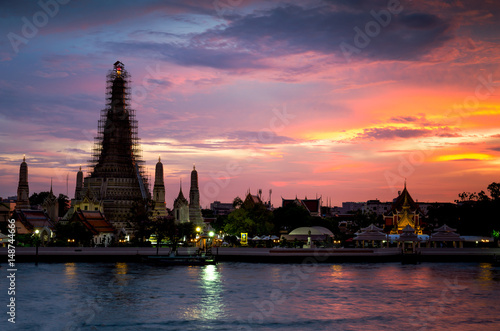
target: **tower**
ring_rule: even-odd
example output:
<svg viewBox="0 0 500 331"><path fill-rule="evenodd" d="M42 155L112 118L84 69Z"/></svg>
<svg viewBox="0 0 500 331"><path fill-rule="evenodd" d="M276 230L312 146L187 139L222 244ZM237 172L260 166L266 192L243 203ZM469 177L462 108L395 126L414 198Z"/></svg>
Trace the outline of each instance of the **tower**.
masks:
<svg viewBox="0 0 500 331"><path fill-rule="evenodd" d="M74 195L75 200L79 200L82 198L82 194L81 194L83 186L83 173L80 166L79 170L77 174L76 180L75 197Z"/></svg>
<svg viewBox="0 0 500 331"><path fill-rule="evenodd" d="M84 187L89 187L95 193L97 201L103 201L104 214L117 228L126 227L133 204L150 198L147 182L144 174L137 130L138 126L135 116L135 112L130 106L130 77L123 64L117 61L107 76L107 105L101 112L101 117L98 123L98 134L93 151L93 158L90 162L92 170L90 176L84 179Z"/></svg>
<svg viewBox="0 0 500 331"><path fill-rule="evenodd" d="M184 223L190 221L189 216L189 211L190 213L188 200L184 197L182 190L182 180L180 183L180 190L178 196L174 201L174 218L176 222Z"/></svg>
<svg viewBox="0 0 500 331"><path fill-rule="evenodd" d="M27 164L25 160L25 156L23 156L23 161L20 166L19 178L18 189L17 194L16 209L30 209L29 196L28 173L28 168Z"/></svg>
<svg viewBox="0 0 500 331"><path fill-rule="evenodd" d="M198 225L203 225L203 219L201 214L200 203L198 183L198 175L194 165L193 164L193 169L191 173L191 185L189 199L189 221Z"/></svg>
<svg viewBox="0 0 500 331"><path fill-rule="evenodd" d="M159 156L156 166L155 173L155 179L153 191L153 199L155 203L154 208L154 216L163 217L167 216L166 212L165 195L164 176L163 165Z"/></svg>
<svg viewBox="0 0 500 331"><path fill-rule="evenodd" d="M58 216L59 208L58 201L57 197L53 194L52 182L51 178L51 183L50 190L49 194L45 200L43 201L42 206L49 217L53 222L57 222L58 220Z"/></svg>

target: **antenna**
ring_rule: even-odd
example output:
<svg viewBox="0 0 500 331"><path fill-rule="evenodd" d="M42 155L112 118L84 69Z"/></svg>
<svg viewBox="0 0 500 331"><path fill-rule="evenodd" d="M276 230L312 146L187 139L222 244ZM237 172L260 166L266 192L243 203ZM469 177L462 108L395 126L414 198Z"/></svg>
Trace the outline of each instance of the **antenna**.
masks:
<svg viewBox="0 0 500 331"><path fill-rule="evenodd" d="M70 197L69 196L68 185L69 172L67 173L66 182L66 196Z"/></svg>

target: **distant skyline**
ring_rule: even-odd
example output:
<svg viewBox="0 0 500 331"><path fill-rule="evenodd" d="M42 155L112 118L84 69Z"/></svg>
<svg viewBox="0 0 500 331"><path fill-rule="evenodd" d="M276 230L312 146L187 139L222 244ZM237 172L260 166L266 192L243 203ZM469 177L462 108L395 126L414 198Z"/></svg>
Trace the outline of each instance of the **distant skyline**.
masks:
<svg viewBox="0 0 500 331"><path fill-rule="evenodd" d="M132 77L132 104L136 112L144 160L152 182L159 154L164 165L167 207L172 208L182 178L184 193L189 192L189 177L194 162L198 171L202 207L216 200L231 202L234 197L262 189L265 200L272 188L274 205L279 206L282 198L322 197L338 206L342 201L393 200L406 179L409 192L419 201L454 201L462 191L486 191L487 184L500 181L500 6L496 1L245 1L68 1L42 0L43 7L35 1L2 2L0 14L0 197L17 195L19 166L25 153L29 169L30 194L49 190L52 177L55 194L66 193L66 176L69 176L69 198L73 198L77 168L87 169L101 108L105 106L106 75L116 60L122 61Z"/></svg>

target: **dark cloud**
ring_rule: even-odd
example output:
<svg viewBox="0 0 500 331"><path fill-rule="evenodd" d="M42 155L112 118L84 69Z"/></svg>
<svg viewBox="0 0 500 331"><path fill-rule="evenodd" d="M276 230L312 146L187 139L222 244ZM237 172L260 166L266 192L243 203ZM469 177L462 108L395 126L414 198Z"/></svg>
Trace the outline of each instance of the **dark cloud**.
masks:
<svg viewBox="0 0 500 331"><path fill-rule="evenodd" d="M398 15L391 15L389 25L380 28L380 32L375 36L369 37L365 46L355 43L356 27L364 31L368 22L376 22L370 13L371 9L378 10L384 6L371 3L370 10L352 10L352 6L325 4L312 7L303 7L295 5L278 5L272 9L256 11L246 15L235 16L227 23L200 33L183 36L184 42L160 42L142 41L110 42L106 44L116 52L151 52L165 60L185 66L203 66L227 70L268 68L265 59L289 55L303 54L311 51L334 56L337 62L345 62L344 51L340 44L349 45L358 49L351 57L379 60L417 60L453 37L451 31L451 23L433 14L427 13L402 13Z"/></svg>
<svg viewBox="0 0 500 331"><path fill-rule="evenodd" d="M150 79L147 80L148 83L154 85L160 85L165 87L169 87L173 85L173 83L167 80L155 79L150 78Z"/></svg>
<svg viewBox="0 0 500 331"><path fill-rule="evenodd" d="M415 122L419 120L420 119L414 116L400 116L398 117L393 117L389 120L396 123L406 123Z"/></svg>
<svg viewBox="0 0 500 331"><path fill-rule="evenodd" d="M281 144L292 143L296 141L292 138L278 135L272 131L268 130L263 130L261 131L235 131L226 133L225 137L229 139L233 140L234 143L259 144Z"/></svg>
<svg viewBox="0 0 500 331"><path fill-rule="evenodd" d="M383 140L398 139L404 139L424 137L434 136L435 137L463 137L460 133L456 132L456 129L452 129L448 127L439 127L432 129L414 128L384 127L382 128L374 128L364 129L362 134L358 134L357 138L366 139Z"/></svg>
<svg viewBox="0 0 500 331"><path fill-rule="evenodd" d="M358 138L367 139L383 140L399 138L407 139L409 138L426 137L432 134L432 130L420 129L398 128L390 127L385 128L376 128L364 129L362 134L358 135Z"/></svg>

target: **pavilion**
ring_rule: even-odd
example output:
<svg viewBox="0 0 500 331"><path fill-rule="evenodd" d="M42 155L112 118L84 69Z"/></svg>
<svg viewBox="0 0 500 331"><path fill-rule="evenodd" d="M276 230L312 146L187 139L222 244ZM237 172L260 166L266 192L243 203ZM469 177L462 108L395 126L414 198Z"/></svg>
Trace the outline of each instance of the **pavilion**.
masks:
<svg viewBox="0 0 500 331"><path fill-rule="evenodd" d="M452 242L453 247L455 248L457 247L456 243L458 242L460 248L463 248L464 239L460 237L459 233L456 233L456 229L454 229L444 224L444 225L435 230L432 234L429 240L428 245L432 242L435 249L438 242L446 244Z"/></svg>
<svg viewBox="0 0 500 331"><path fill-rule="evenodd" d="M398 248L401 245L403 252L408 252L411 250L412 254L416 252L416 243L419 249L420 248L420 244L422 240L423 239L419 238L417 234L415 234L415 229L413 228L409 225L408 225L404 228L403 228L402 232L399 237L396 241L398 242Z"/></svg>
<svg viewBox="0 0 500 331"><path fill-rule="evenodd" d="M387 234L383 232L383 229L378 227L371 223L368 227L360 229L353 241L356 241L356 247L358 247L361 241L361 247L365 247L365 242L371 242L372 247L375 247L375 243L379 241L379 247L383 247L383 243L385 242L389 243L387 239Z"/></svg>

